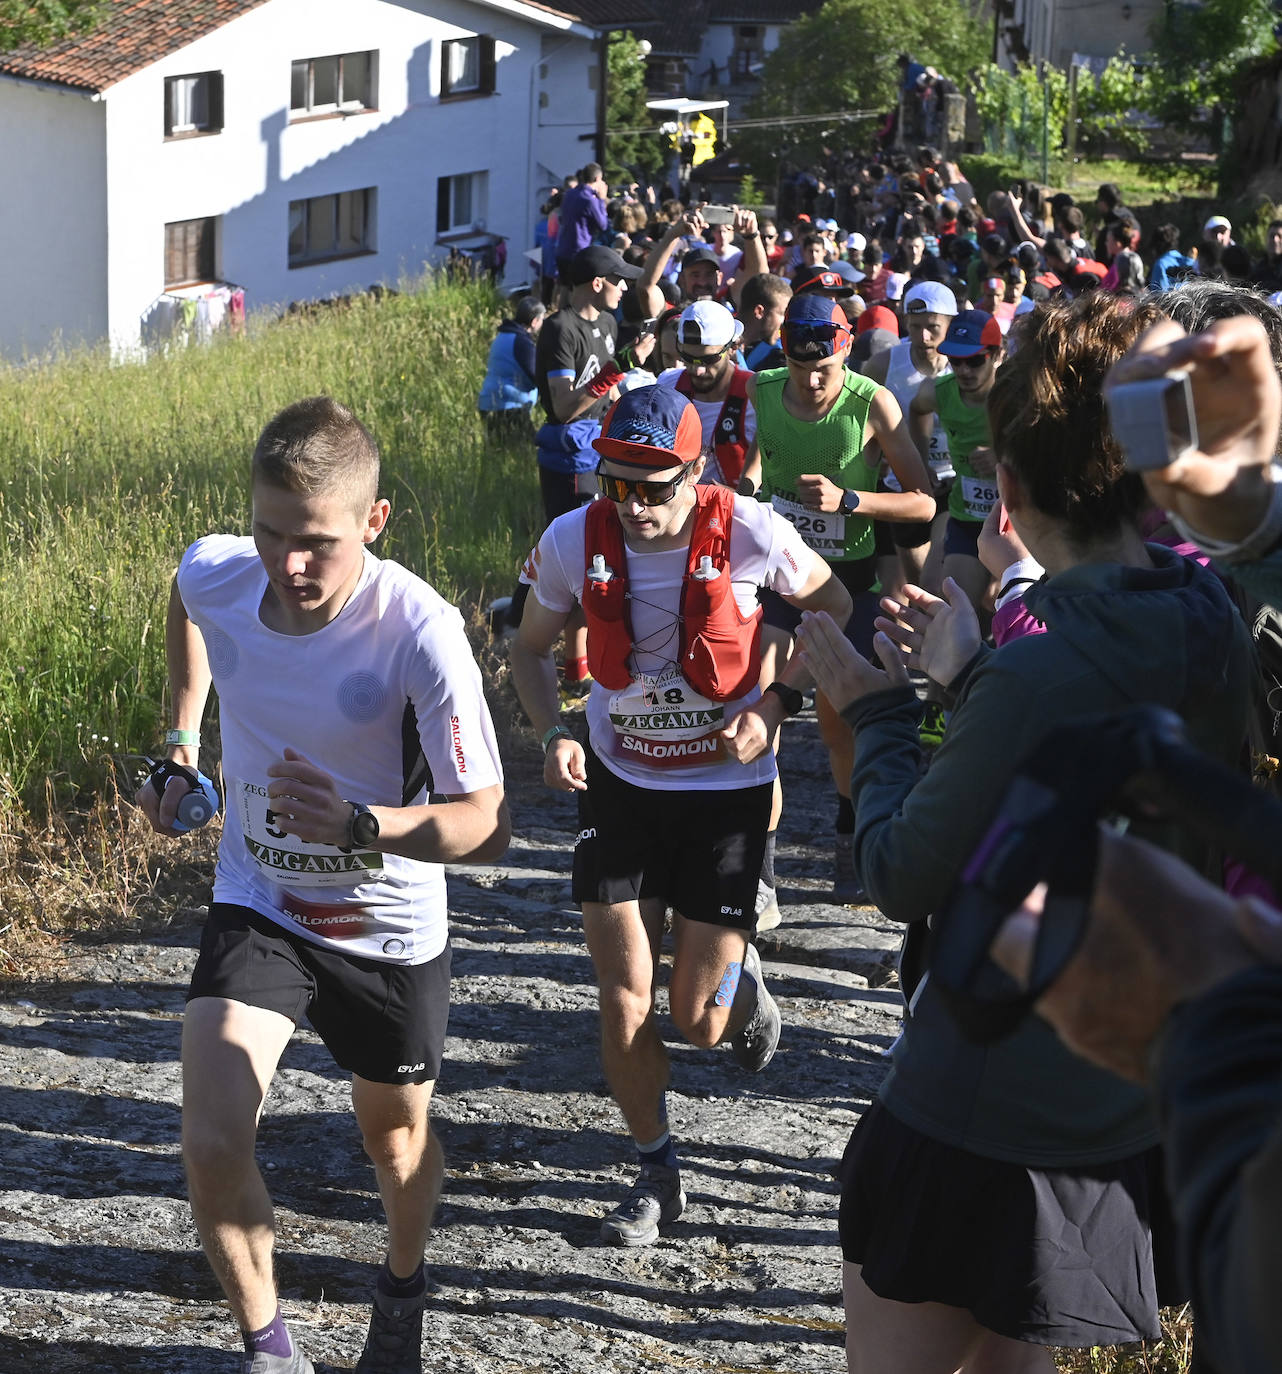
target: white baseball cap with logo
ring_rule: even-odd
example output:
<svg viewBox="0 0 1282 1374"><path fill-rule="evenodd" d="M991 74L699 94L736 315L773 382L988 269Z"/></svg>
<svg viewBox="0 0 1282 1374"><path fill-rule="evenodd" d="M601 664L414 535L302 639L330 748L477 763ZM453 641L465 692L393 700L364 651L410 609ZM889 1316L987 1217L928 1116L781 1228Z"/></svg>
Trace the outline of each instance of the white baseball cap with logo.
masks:
<svg viewBox="0 0 1282 1374"><path fill-rule="evenodd" d="M955 293L947 286L939 282L925 281L914 284L904 295L902 307L904 314L934 313L951 317L955 317L958 313L957 299Z"/></svg>
<svg viewBox="0 0 1282 1374"><path fill-rule="evenodd" d="M728 308L719 302L705 299L694 302L683 310L679 318L677 337L680 344L723 347L739 339L743 331L743 323L733 316Z"/></svg>

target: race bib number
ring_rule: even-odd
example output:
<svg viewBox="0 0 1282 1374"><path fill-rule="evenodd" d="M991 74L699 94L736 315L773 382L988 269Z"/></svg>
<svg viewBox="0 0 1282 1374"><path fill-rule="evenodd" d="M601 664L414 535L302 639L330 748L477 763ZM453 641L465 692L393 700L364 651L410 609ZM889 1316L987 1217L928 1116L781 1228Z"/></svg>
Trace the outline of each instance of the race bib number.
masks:
<svg viewBox="0 0 1282 1374"><path fill-rule="evenodd" d="M996 477L985 478L962 476L961 481L964 508L968 516L977 519L985 519L999 499Z"/></svg>
<svg viewBox="0 0 1282 1374"><path fill-rule="evenodd" d="M938 481L954 476L955 472L949 448L947 432L937 415L927 457L932 476Z"/></svg>
<svg viewBox="0 0 1282 1374"><path fill-rule="evenodd" d="M726 755L719 732L725 724L723 704L711 701L694 690L674 666L657 675L644 674L626 688L610 695L609 716L615 732L615 751L618 756L656 767L685 767L714 762Z"/></svg>
<svg viewBox="0 0 1282 1374"><path fill-rule="evenodd" d="M382 852L350 850L340 847L306 842L280 829L265 787L237 779L233 791L247 851L259 871L273 882L292 887L350 887L384 877Z"/></svg>
<svg viewBox="0 0 1282 1374"><path fill-rule="evenodd" d="M776 494L771 496L771 503L774 510L793 525L805 544L814 552L824 557L831 558L840 556L845 551L845 517L838 513L817 511L805 506L798 502Z"/></svg>

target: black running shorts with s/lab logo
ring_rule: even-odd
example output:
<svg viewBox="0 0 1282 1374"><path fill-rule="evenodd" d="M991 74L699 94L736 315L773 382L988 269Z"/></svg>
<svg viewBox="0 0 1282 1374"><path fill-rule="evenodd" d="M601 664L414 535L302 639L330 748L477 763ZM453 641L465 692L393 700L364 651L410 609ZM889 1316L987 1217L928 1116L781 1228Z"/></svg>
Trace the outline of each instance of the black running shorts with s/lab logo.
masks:
<svg viewBox="0 0 1282 1374"><path fill-rule="evenodd" d="M643 788L617 776L588 748L587 753L587 790L579 793L579 832L573 863L573 899L578 903L619 903L640 898L660 898L687 919L745 931L754 929L757 885L765 848L773 784L769 782L739 789L667 790Z"/></svg>
<svg viewBox="0 0 1282 1374"><path fill-rule="evenodd" d="M212 903L186 1000L214 996L277 1012L297 1023L305 1016L341 1068L374 1083L411 1084L434 1081L439 1073L449 1011L451 951L448 941L439 955L423 964L397 964L345 954L298 937L266 917L240 904Z"/></svg>

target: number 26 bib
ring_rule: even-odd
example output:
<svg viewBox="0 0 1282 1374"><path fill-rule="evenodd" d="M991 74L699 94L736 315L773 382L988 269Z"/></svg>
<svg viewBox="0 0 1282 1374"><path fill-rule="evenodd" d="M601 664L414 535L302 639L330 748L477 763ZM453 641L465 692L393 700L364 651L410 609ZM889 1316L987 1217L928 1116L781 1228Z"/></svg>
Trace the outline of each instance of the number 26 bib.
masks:
<svg viewBox="0 0 1282 1374"><path fill-rule="evenodd" d="M820 556L831 559L841 557L845 548L845 517L835 512L817 511L794 500L775 494L770 497L773 509L792 524L806 545Z"/></svg>

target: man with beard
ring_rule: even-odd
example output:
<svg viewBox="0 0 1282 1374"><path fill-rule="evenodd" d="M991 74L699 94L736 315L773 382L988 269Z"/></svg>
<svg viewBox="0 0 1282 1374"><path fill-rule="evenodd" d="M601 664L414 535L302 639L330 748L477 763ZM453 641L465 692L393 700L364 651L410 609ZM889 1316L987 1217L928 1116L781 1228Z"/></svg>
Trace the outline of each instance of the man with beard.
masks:
<svg viewBox="0 0 1282 1374"><path fill-rule="evenodd" d="M660 374L659 385L672 387L693 404L700 420L703 451L709 456L701 481L716 483L737 490L747 456L756 435L756 412L747 397L747 385L754 372L735 366L734 351L744 327L722 304L704 299L686 307L678 320L677 341L678 357L683 366Z"/></svg>
<svg viewBox="0 0 1282 1374"><path fill-rule="evenodd" d="M676 278L682 303L704 299L721 299L725 285L720 258L701 238L709 225L697 209L673 223L649 254L642 274L635 287L648 318L657 317L666 305L659 285L677 244L683 238L698 240L684 255ZM732 234L743 240L743 254L727 293L737 305L739 285L754 275L767 271L767 260L760 238L755 211L736 208L731 225Z"/></svg>

